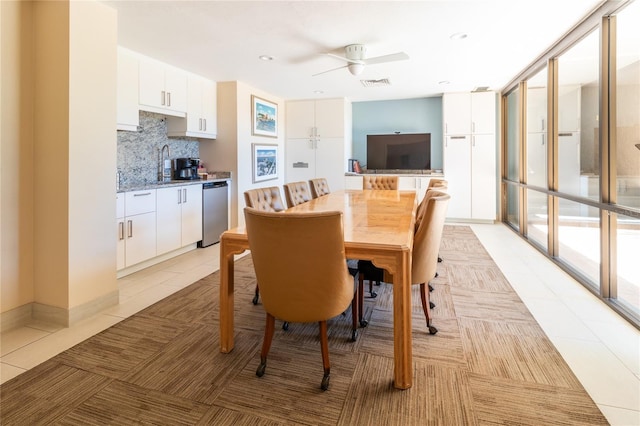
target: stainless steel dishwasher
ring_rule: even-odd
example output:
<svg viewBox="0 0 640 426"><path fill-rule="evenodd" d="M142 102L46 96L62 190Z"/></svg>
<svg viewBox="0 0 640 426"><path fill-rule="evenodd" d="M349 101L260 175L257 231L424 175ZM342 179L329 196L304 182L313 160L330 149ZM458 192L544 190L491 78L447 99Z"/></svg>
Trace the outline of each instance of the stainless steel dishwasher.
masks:
<svg viewBox="0 0 640 426"><path fill-rule="evenodd" d="M228 185L227 181L221 181L219 182L203 182L203 239L198 244L199 247L206 247L220 241L220 236L224 231L228 229Z"/></svg>

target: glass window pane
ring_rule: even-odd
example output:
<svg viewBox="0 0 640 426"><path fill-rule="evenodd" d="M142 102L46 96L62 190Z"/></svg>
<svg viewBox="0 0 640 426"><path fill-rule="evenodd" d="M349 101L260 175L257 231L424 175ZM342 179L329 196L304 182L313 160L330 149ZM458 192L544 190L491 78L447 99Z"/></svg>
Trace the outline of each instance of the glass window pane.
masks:
<svg viewBox="0 0 640 426"><path fill-rule="evenodd" d="M622 215L618 215L617 220L617 301L640 316L640 269L638 266L638 249L640 246L640 219Z"/></svg>
<svg viewBox="0 0 640 426"><path fill-rule="evenodd" d="M558 238L560 246L559 251L560 259L588 279L595 288L599 289L600 255L600 230L599 209L560 198L559 203Z"/></svg>
<svg viewBox="0 0 640 426"><path fill-rule="evenodd" d="M640 2L636 1L621 11L617 18L617 51L616 55L617 71L617 94L616 123L617 149L617 203L623 205L640 209L640 31L638 31L638 22L640 22Z"/></svg>
<svg viewBox="0 0 640 426"><path fill-rule="evenodd" d="M508 184L506 189L507 193L507 222L512 225L515 229L519 229L519 209L518 190L518 186L513 184Z"/></svg>
<svg viewBox="0 0 640 426"><path fill-rule="evenodd" d="M558 58L558 172L558 188L560 192L597 199L599 195L599 52L599 31L594 31Z"/></svg>
<svg viewBox="0 0 640 426"><path fill-rule="evenodd" d="M519 155L520 149L518 136L520 123L519 122L519 90L515 90L508 95L506 100L507 104L507 146L506 150L507 160L507 178L512 181L519 182Z"/></svg>
<svg viewBox="0 0 640 426"><path fill-rule="evenodd" d="M547 69L546 67L527 81L527 184L547 188L547 76Z"/></svg>
<svg viewBox="0 0 640 426"><path fill-rule="evenodd" d="M548 224L547 195L540 192L528 189L527 192L527 234L528 239L533 241L538 245L546 249L548 245Z"/></svg>

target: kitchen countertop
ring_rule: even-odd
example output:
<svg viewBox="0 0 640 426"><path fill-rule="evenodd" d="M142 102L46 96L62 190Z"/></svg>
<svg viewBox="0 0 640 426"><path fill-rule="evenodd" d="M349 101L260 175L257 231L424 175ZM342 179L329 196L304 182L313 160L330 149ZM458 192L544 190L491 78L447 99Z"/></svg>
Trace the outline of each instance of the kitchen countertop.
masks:
<svg viewBox="0 0 640 426"><path fill-rule="evenodd" d="M127 185L121 185L119 189L115 192L119 193L133 191L155 189L165 188L171 186L181 186L197 184L202 184L206 182L216 182L231 181L230 172L216 172L208 175L207 179L179 180L148 182L140 182Z"/></svg>

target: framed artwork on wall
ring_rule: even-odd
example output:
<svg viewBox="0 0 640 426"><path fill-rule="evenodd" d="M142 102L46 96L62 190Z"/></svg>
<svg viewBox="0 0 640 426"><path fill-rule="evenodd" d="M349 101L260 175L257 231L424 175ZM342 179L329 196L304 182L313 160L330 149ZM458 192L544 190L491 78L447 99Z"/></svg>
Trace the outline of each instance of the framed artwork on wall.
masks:
<svg viewBox="0 0 640 426"><path fill-rule="evenodd" d="M278 154L278 146L274 144L258 144L254 143L252 146L252 159L253 179L253 183L271 180L278 178L278 166L277 162Z"/></svg>
<svg viewBox="0 0 640 426"><path fill-rule="evenodd" d="M278 137L278 106L274 103L253 95L252 96L252 134L257 136Z"/></svg>

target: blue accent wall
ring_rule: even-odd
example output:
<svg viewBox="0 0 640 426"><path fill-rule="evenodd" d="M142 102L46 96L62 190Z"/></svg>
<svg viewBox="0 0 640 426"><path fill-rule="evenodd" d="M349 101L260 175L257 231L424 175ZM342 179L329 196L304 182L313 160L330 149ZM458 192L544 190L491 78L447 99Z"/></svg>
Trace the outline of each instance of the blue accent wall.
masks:
<svg viewBox="0 0 640 426"><path fill-rule="evenodd" d="M431 133L431 169L442 169L443 160L442 149L443 145L442 112L442 96L416 99L358 102L352 102L353 133L352 138L353 158L359 160L361 165L366 165L366 140L367 134L391 134L395 132L408 133Z"/></svg>

